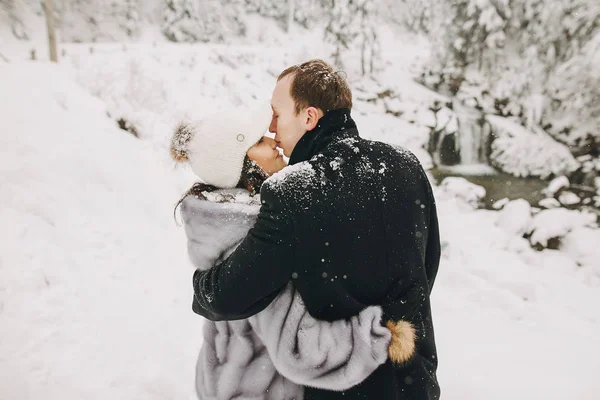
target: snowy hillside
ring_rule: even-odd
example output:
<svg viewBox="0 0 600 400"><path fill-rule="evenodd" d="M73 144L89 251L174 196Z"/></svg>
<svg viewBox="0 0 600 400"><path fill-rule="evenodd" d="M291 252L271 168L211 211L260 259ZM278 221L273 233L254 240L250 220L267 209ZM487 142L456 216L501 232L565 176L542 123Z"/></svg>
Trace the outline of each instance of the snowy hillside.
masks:
<svg viewBox="0 0 600 400"><path fill-rule="evenodd" d="M62 68L42 63L16 63L0 66L0 107L4 128L0 137L0 324L0 399L96 399L187 398L193 391L193 370L201 323L191 312L190 275L182 233L175 225L172 216L172 207L183 188L164 157L154 152L147 144L120 130L107 117L102 103L85 92Z"/></svg>

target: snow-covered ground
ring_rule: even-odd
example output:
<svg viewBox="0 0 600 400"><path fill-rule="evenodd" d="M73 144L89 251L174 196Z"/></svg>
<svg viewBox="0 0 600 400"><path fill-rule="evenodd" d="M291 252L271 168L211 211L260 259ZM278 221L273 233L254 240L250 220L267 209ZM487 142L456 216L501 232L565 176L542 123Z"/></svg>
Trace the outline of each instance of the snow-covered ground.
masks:
<svg viewBox="0 0 600 400"><path fill-rule="evenodd" d="M0 398L9 400L46 398L51 399L187 399L193 391L194 365L200 337L201 321L191 311L190 272L185 251L183 231L174 224L173 206L183 188L167 159L146 143L117 128L114 122L108 119L102 103L85 92L61 67L40 63L13 63L0 66L0 113L4 122L0 142Z"/></svg>
<svg viewBox="0 0 600 400"><path fill-rule="evenodd" d="M567 254L551 250L540 252L531 249L528 243L499 222L503 217L501 213L486 210L470 211L459 198L438 197L442 241L447 242L433 296L434 319L440 361L439 376L446 399L597 399L600 388L596 375L600 367L599 313L597 307L600 295L599 282L600 265L597 257L579 268ZM591 243L586 247L597 246L597 236L587 238ZM512 215L510 221L517 219L520 215Z"/></svg>
<svg viewBox="0 0 600 400"><path fill-rule="evenodd" d="M189 171L174 168L166 150L172 127L182 116L197 117L219 108L235 108L248 101L268 97L277 74L286 65L307 57L304 48L199 46L158 45L66 45L66 54L59 66L25 60L27 47L8 50L9 63L0 63L0 112L3 128L0 141L0 399L190 399L193 395L194 362L200 343L201 318L191 312L191 270L185 252L183 232L173 221L172 207L193 179ZM439 376L445 400L528 399L598 399L600 382L595 376L600 369L600 257L592 254L597 228L578 226L595 234L575 236L580 247L566 251L534 251L518 231L535 225L526 214L520 227L506 222L506 212L475 210L463 197L441 186L436 189L444 250L433 298L434 316L440 363ZM357 100L354 113L363 136L404 145L415 151L424 164L430 165L429 155L421 148L427 137L423 127L384 113L380 106ZM403 108L421 108L419 102L436 95L412 83L407 67L418 46L408 44L382 78L402 95ZM115 119L122 117L137 126L139 140L116 126ZM365 83L366 91L377 91L378 83Z"/></svg>

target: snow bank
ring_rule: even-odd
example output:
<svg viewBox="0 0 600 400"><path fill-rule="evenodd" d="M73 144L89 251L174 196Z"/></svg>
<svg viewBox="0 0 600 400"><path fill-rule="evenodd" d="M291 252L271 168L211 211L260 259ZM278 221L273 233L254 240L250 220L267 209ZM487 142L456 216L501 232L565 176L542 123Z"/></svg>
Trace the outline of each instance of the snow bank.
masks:
<svg viewBox="0 0 600 400"><path fill-rule="evenodd" d="M496 225L506 231L515 235L522 236L526 231L529 225L531 218L531 206L525 199L519 199L508 202L498 214L498 218Z"/></svg>
<svg viewBox="0 0 600 400"><path fill-rule="evenodd" d="M166 154L158 156L148 145L116 127L115 122L107 118L104 105L84 91L58 66L39 63L0 64L0 107L4 129L0 139L0 280L0 397L4 399L141 399L189 398L193 390L195 357L200 344L200 319L191 312L190 275L183 232L175 226L171 209L185 186L182 176L174 175Z"/></svg>
<svg viewBox="0 0 600 400"><path fill-rule="evenodd" d="M600 274L600 230L587 227L577 227L572 230L561 239L560 250L564 252L576 260L579 264L592 266L595 268L597 273Z"/></svg>

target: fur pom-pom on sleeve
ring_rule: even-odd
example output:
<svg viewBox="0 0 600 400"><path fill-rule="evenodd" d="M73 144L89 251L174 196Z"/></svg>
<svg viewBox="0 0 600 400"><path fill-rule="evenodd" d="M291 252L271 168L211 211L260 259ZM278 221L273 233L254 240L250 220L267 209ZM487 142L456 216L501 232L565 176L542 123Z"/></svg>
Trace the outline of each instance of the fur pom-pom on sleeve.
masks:
<svg viewBox="0 0 600 400"><path fill-rule="evenodd" d="M416 349L416 331L413 325L407 321L402 320L398 321L387 321L386 326L390 331L392 336L389 348L389 356L391 361L398 364L401 364L406 362L412 358Z"/></svg>

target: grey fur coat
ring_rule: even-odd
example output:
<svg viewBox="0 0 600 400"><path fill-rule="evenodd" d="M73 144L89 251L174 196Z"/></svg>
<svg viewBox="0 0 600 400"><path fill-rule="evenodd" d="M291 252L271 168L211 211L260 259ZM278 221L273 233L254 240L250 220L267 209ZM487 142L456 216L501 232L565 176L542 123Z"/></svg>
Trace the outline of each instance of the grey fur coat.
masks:
<svg viewBox="0 0 600 400"><path fill-rule="evenodd" d="M196 389L200 400L302 400L304 386L341 391L360 383L387 359L391 332L381 324L382 312L379 307L368 307L352 319L329 322L316 320L307 313L301 298L290 283L268 307L258 314L245 320L212 322L207 320L204 325L204 339L197 363ZM259 209L259 202L242 189L226 189L206 194L207 200L188 195L180 205L188 242L188 253L194 266L201 269L208 268L227 256L245 236L254 223Z"/></svg>

